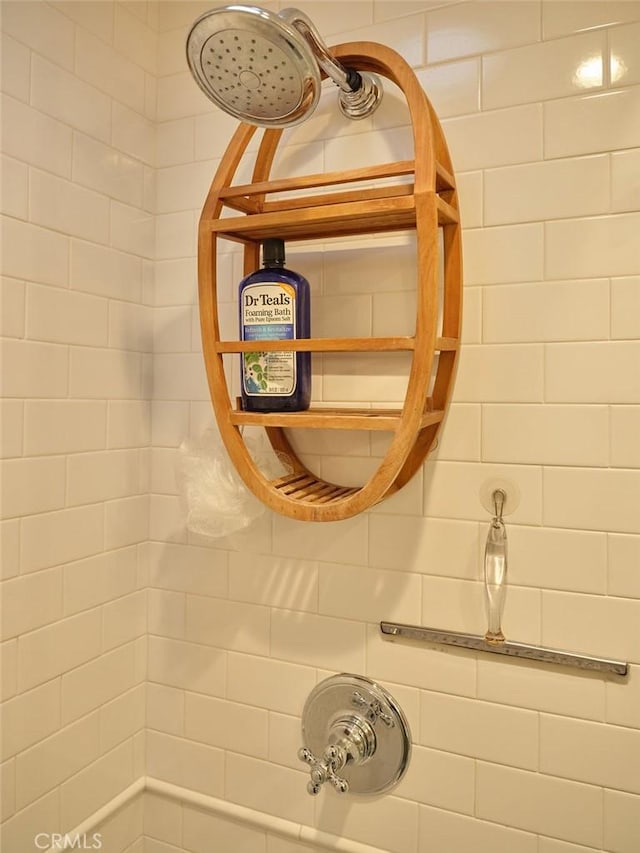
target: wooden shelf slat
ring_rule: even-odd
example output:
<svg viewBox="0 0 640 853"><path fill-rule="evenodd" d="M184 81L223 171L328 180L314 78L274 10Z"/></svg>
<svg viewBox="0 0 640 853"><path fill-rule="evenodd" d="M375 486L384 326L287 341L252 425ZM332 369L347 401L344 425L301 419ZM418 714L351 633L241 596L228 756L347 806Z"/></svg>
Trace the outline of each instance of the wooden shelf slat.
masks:
<svg viewBox="0 0 640 853"><path fill-rule="evenodd" d="M408 336L394 337L332 338L315 338L287 340L216 341L215 350L220 353L267 352L275 351L288 352L388 352L414 351L415 347L415 338ZM457 338L443 337L436 339L435 351L454 351L458 349L459 343Z"/></svg>
<svg viewBox="0 0 640 853"><path fill-rule="evenodd" d="M436 202L437 206L438 220L438 225L455 224L459 223L459 214L456 208L455 208L443 199L438 197Z"/></svg>
<svg viewBox="0 0 640 853"><path fill-rule="evenodd" d="M394 431L400 422L401 410L387 409L355 409L313 408L300 412L271 412L267 413L232 410L230 414L230 422L234 425L320 429L341 429L375 431ZM422 419L421 428L441 422L444 412L437 410L425 412Z"/></svg>

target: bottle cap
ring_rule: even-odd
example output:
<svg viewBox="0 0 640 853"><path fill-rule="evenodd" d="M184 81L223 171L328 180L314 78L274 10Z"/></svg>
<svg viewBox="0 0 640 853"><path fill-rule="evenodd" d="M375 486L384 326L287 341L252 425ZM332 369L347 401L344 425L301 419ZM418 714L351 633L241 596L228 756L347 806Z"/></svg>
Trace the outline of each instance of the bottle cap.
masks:
<svg viewBox="0 0 640 853"><path fill-rule="evenodd" d="M284 266L285 260L285 251L284 240L277 238L268 238L263 241L263 266Z"/></svg>

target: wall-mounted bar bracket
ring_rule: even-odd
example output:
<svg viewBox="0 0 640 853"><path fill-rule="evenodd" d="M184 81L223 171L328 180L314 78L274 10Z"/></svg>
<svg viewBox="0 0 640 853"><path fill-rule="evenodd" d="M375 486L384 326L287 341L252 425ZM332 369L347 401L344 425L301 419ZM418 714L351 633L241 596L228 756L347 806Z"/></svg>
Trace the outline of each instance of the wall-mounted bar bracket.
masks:
<svg viewBox="0 0 640 853"><path fill-rule="evenodd" d="M382 621L379 628L384 635L458 647L541 662L576 667L580 669L626 676L628 672L628 664L623 662L594 657L510 641L488 642L483 636Z"/></svg>

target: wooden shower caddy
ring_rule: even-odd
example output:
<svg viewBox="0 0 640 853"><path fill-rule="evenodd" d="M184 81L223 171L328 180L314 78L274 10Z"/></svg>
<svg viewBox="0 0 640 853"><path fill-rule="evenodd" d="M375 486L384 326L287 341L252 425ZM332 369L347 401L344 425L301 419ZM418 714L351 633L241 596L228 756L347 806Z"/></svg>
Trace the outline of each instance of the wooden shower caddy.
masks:
<svg viewBox="0 0 640 853"><path fill-rule="evenodd" d="M224 154L203 207L199 226L198 279L203 351L211 397L221 435L233 463L250 490L275 512L300 520L335 521L354 516L401 489L420 468L444 418L452 388L460 339L462 282L461 237L456 186L446 142L436 114L409 65L392 49L375 43L357 42L332 47L330 52L348 66L380 75L394 82L404 93L412 121L415 158L374 167L269 181L269 174L283 130L266 129L257 153L251 185L230 185L256 127L240 123ZM311 407L308 411L288 413L260 413L244 411L230 399L223 363L223 354L255 351L256 342L220 340L216 294L217 238L243 242L245 275L258 268L260 242L269 236L291 241L410 230L416 230L418 271L416 335L403 337L333 338L260 342L260 350L328 352L409 352L413 354L404 404L400 410ZM352 488L326 482L313 474L299 460L285 433L286 427L386 431L394 433L387 452L373 476L362 487ZM274 449L288 455L293 472L270 481L256 466L240 434L244 425L263 425ZM358 182L413 176L413 183L402 182L370 188L357 187ZM271 193L332 188L323 192L269 201ZM444 284L439 295L439 228L443 228ZM436 328L439 311L443 320L439 335ZM228 215L228 208L241 215Z"/></svg>

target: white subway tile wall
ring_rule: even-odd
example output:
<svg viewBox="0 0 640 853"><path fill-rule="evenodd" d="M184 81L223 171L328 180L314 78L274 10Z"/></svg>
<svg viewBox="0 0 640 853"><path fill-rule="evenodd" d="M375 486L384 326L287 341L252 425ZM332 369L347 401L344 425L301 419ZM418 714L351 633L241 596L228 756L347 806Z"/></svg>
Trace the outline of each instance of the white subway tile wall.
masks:
<svg viewBox="0 0 640 853"><path fill-rule="evenodd" d="M184 66L184 38L193 20L216 2L185 0L83 3L5 0L2 11L2 387L2 751L2 843L9 853L31 853L37 832L70 831L144 774L390 853L586 853L636 853L640 847L640 454L640 3L595 0L298 2L330 42L373 40L395 47L413 67L442 119L458 176L464 225L465 305L462 356L451 409L438 448L404 492L359 518L333 524L305 524L268 513L247 533L213 541L188 533L175 471L180 443L213 424L197 322L196 232L200 207L236 123L205 99ZM318 680L346 669L387 683L409 715L415 745L409 774L391 797L370 804L323 793L319 808L305 792L305 771L295 757L303 702ZM412 334L416 247L410 234L289 246L289 264L312 282L314 331L318 336ZM630 661L628 681L380 638L378 619L483 632L482 558L488 517L478 491L495 476L516 481L522 501L508 521L511 587L504 619L509 638ZM257 853L314 853L315 848L147 793L98 826L108 853L210 853L211 849ZM328 89L313 120L285 135L277 175L346 168L413 156L407 112L393 86L375 118L346 126ZM334 355L315 359L313 399L392 406L404 397L405 359ZM326 476L361 483L385 454L386 436L330 433L293 435L304 458ZM226 335L235 336L235 291L243 268L238 245L227 243L219 264L221 315ZM238 360L227 360L236 385Z"/></svg>

